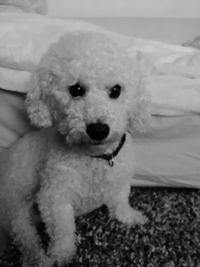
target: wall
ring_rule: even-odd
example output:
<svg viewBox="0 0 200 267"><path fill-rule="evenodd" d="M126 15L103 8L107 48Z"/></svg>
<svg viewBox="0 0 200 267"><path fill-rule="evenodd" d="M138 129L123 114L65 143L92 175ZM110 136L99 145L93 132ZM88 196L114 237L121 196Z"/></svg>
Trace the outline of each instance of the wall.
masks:
<svg viewBox="0 0 200 267"><path fill-rule="evenodd" d="M112 17L114 16L117 17L121 16L122 17L126 16L131 17L163 17L196 18L200 18L200 0L47 0L49 9L49 14L54 16L77 17L88 17L86 16L94 17L98 16L99 17L103 16Z"/></svg>

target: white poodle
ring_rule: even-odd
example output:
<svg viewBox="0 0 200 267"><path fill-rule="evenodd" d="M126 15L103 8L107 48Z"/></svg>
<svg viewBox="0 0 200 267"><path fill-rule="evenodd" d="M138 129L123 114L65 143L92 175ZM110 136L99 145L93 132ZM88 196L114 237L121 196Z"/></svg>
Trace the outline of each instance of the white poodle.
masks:
<svg viewBox="0 0 200 267"><path fill-rule="evenodd" d="M27 96L26 104L31 123L42 129L26 135L7 151L0 163L0 208L1 226L12 236L21 249L23 256L23 266L52 266L55 262L59 266L69 261L75 252L75 216L88 212L104 204L107 205L112 215L120 221L129 225L145 223L145 217L138 211L132 209L129 204L128 198L134 172L134 147L132 142L131 135L142 127L146 117L146 98L140 76L138 60L129 57L123 49L103 33L83 32L68 33L49 48L33 78L30 84L31 88ZM37 229L39 221L43 223L49 242L45 248Z"/></svg>

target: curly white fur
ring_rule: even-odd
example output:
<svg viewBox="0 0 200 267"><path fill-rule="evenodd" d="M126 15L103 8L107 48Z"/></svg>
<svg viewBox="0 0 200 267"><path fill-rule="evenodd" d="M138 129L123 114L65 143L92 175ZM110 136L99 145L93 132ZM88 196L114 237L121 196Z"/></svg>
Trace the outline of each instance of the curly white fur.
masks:
<svg viewBox="0 0 200 267"><path fill-rule="evenodd" d="M130 134L141 129L146 119L146 99L139 70L138 59L130 59L126 52L102 33L82 32L76 32L68 34L60 39L58 43L53 44L41 61L40 65L31 82L31 88L26 101L27 109L31 122L42 129L28 134L9 150L0 165L1 171L0 211L2 219L0 223L5 229L12 234L22 250L24 257L24 266L52 266L56 261L58 265L69 261L75 252L75 227L74 216L88 212L104 204L108 206L113 216L127 224L144 223L145 219L140 212L133 210L129 205L128 198L134 172L134 148ZM37 203L41 218L45 224L50 240L47 251L43 249L40 239L35 227L34 212L33 205ZM109 126L109 134L100 141L93 140L86 131L88 125L100 122ZM127 138L124 145L115 159L115 164L112 168L106 160L94 156L110 152L117 148L122 136L126 133ZM86 89L83 96L74 97L70 94L69 87L79 82ZM110 89L117 84L121 86L121 94L116 98L109 97Z"/></svg>

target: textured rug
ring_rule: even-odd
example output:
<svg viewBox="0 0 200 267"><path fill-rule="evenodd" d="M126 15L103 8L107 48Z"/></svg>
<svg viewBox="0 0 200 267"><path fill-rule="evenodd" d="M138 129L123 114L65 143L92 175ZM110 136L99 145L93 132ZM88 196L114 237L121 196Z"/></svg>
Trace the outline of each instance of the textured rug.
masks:
<svg viewBox="0 0 200 267"><path fill-rule="evenodd" d="M73 259L73 262L67 265L67 267L84 267L88 266L95 267L166 267L200 267L200 190L182 189L146 188L138 189L131 189L130 202L131 206L140 210L148 217L148 221L146 225L128 228L114 219L110 218L107 208L104 206L90 213L76 219L77 227L77 252ZM0 260L0 267L21 267L20 260L20 254L15 246L11 245Z"/></svg>

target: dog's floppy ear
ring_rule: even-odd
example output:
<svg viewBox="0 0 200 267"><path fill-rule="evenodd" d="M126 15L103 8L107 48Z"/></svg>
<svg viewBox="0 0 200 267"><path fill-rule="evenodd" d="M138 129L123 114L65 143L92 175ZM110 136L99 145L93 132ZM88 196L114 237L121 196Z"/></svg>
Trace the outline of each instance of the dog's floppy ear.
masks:
<svg viewBox="0 0 200 267"><path fill-rule="evenodd" d="M136 77L136 85L135 83L136 88L136 92L134 96L133 100L131 104L128 123L128 132L133 136L138 132L144 132L149 125L150 119L150 96L146 89L145 77L143 69L141 65L141 56L139 52L137 56L136 55L136 60L138 61Z"/></svg>
<svg viewBox="0 0 200 267"><path fill-rule="evenodd" d="M49 71L42 68L33 74L33 75L31 80L29 84L29 90L27 94L25 105L26 103L26 106L27 112L32 124L36 126L37 127L48 127L52 126L52 117L48 105L47 101L44 101L45 97L45 92L43 91L47 90L50 85L52 81L53 77Z"/></svg>

